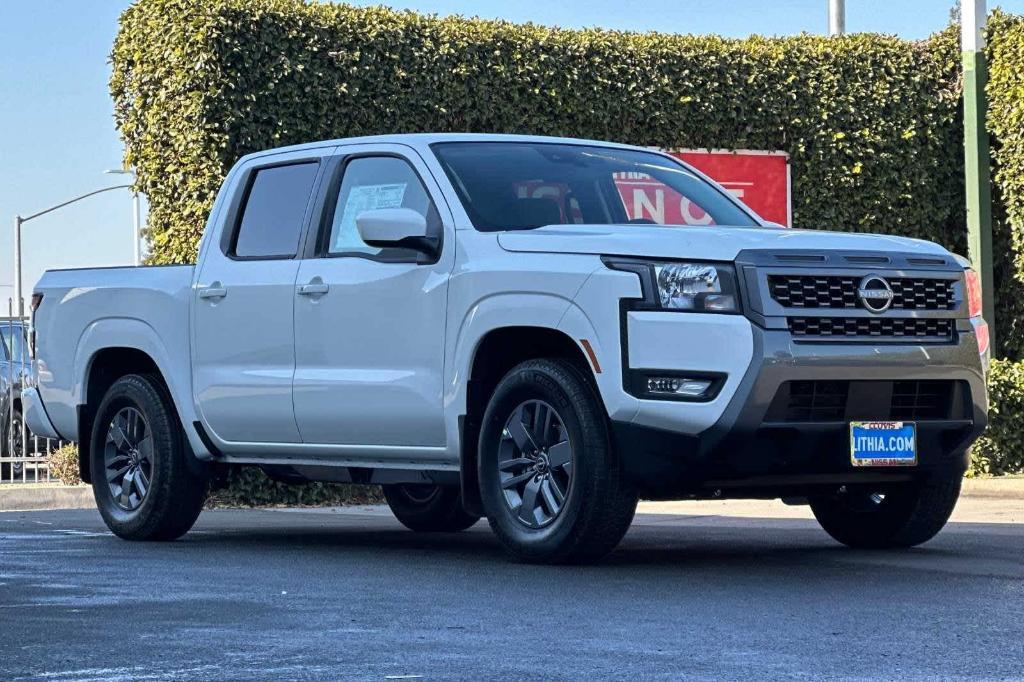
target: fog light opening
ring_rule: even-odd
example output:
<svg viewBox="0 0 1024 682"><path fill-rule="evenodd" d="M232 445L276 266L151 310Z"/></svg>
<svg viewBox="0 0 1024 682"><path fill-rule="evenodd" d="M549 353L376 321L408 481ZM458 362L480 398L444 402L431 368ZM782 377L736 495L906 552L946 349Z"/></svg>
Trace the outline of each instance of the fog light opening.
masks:
<svg viewBox="0 0 1024 682"><path fill-rule="evenodd" d="M676 396L694 398L706 398L713 384L712 380L708 379L677 377L664 377L652 376L647 378L647 393L658 396Z"/></svg>

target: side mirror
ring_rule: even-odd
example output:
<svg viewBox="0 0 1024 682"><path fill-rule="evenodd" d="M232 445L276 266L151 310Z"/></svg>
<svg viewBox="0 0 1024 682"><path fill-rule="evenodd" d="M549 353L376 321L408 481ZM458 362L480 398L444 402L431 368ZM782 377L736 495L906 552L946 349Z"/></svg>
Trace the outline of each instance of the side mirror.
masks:
<svg viewBox="0 0 1024 682"><path fill-rule="evenodd" d="M361 213L356 217L356 225L362 239L367 245L378 248L393 247L409 248L430 255L435 255L438 247L438 239L428 235L428 228L426 220L420 213L408 208L386 208L369 210Z"/></svg>

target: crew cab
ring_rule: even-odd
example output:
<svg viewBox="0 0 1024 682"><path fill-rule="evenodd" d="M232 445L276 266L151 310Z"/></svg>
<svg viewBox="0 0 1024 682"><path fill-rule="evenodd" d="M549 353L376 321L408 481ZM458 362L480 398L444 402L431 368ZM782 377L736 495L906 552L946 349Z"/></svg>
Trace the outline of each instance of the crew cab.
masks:
<svg viewBox="0 0 1024 682"><path fill-rule="evenodd" d="M539 562L587 562L610 552L628 530L639 499L776 498L809 505L827 533L853 547L907 547L927 541L943 527L956 503L970 445L986 424L985 362L988 344L977 277L965 261L935 243L893 236L788 229L768 224L708 177L667 154L622 144L526 136L428 134L342 139L264 151L241 158L227 175L210 213L195 265L47 271L34 289L35 378L22 397L32 432L79 442L82 473L110 530L126 539L165 540L186 534L199 514L209 486L233 467L257 466L277 480L380 484L396 518L412 530L458 532L485 516L503 545L518 559Z"/></svg>

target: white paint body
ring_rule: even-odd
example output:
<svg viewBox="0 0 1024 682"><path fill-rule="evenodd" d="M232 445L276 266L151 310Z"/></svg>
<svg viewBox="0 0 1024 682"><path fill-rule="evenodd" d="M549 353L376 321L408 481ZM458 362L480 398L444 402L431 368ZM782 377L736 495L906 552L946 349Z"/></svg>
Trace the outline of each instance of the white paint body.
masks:
<svg viewBox="0 0 1024 682"><path fill-rule="evenodd" d="M552 138L474 135L402 135L318 143L246 156L232 169L212 210L196 266L49 271L34 288L45 297L35 319L37 334L37 389L28 397L30 426L41 435L78 440L77 408L84 403L89 362L105 347L134 348L148 353L164 376L194 452L203 459L212 455L191 424L198 421L223 455L237 462L308 462L400 468L458 469L460 445L459 417L466 414L467 381L481 338L502 327L527 326L560 331L578 344L587 339L601 367L595 378L610 419L690 434L699 433L718 420L752 361L752 325L744 316L632 311L627 316L629 345L626 360L634 367L721 372L729 377L715 400L697 403L637 399L623 389L619 300L641 296L637 275L605 267L601 255L732 261L743 249L845 249L949 255L938 245L907 238L780 229L711 227L677 230L654 226L554 226L519 232L476 231L429 146L439 140L548 140ZM440 257L432 264L391 263L359 258L320 258L254 261L231 260L218 248L241 171L259 164L343 153L381 152L406 158L421 177L440 213L444 231ZM301 295L300 288L311 283L326 293Z"/></svg>

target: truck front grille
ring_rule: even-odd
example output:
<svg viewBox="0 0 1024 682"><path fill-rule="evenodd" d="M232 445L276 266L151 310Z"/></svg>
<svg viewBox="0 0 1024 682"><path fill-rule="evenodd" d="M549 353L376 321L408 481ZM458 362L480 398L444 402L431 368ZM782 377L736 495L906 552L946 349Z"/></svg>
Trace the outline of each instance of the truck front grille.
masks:
<svg viewBox="0 0 1024 682"><path fill-rule="evenodd" d="M933 341L948 341L952 340L955 327L953 319L918 318L856 317L799 317L786 317L789 330L795 337L841 338L870 338L874 337L900 339L905 338L921 339Z"/></svg>
<svg viewBox="0 0 1024 682"><path fill-rule="evenodd" d="M826 422L859 420L906 421L942 420L965 417L967 387L960 382L948 380L850 381L804 381L787 381L781 385L770 406L766 418L770 422Z"/></svg>
<svg viewBox="0 0 1024 682"><path fill-rule="evenodd" d="M768 276L768 286L771 297L784 308L809 308L864 309L856 293L861 276L777 274ZM957 304L954 294L954 280L948 279L917 277L886 278L894 294L891 309L904 310L952 310Z"/></svg>

